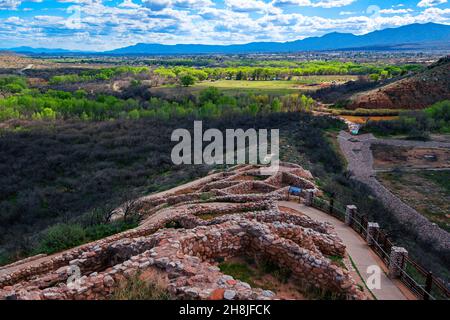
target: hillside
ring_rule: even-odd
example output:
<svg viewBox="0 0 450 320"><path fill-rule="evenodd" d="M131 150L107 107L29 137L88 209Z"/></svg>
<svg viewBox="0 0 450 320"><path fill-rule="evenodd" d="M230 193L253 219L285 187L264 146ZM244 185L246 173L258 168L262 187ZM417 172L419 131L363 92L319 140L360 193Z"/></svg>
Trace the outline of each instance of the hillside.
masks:
<svg viewBox="0 0 450 320"><path fill-rule="evenodd" d="M417 74L389 84L379 88L355 95L347 107L350 109L364 108L365 109L423 109L439 101L450 99L450 56L440 60L423 71Z"/></svg>

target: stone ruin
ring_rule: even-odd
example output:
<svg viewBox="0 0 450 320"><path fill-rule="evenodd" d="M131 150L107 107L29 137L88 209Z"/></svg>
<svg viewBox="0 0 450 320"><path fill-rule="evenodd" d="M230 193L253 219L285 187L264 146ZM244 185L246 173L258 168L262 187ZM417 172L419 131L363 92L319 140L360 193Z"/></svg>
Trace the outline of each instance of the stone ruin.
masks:
<svg viewBox="0 0 450 320"><path fill-rule="evenodd" d="M272 176L261 176L257 166L239 166L231 171L215 173L183 189L161 195L145 197L138 201L142 222L137 228L48 257L38 256L0 269L0 299L41 300L67 300L108 299L121 284L132 276L146 274L158 274L164 277L167 290L178 299L204 299L263 300L278 299L276 293L251 286L221 272L217 262L238 256L249 255L269 260L291 271L292 276L305 282L309 285L335 294L342 298L358 300L367 298L358 288L347 270L330 260L330 256L345 257L345 246L329 224L317 222L298 212L287 212L277 206L277 201L288 199L288 187L293 185L319 193L311 174L297 165L282 163L280 171ZM74 269L79 271L78 277L73 278ZM179 228L168 228L175 223Z"/></svg>

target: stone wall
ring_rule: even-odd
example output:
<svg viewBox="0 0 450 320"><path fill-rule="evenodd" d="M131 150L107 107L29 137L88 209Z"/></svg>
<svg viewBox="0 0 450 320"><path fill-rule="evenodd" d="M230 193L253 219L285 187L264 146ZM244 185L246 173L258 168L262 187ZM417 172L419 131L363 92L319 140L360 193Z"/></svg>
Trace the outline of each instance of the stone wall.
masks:
<svg viewBox="0 0 450 320"><path fill-rule="evenodd" d="M167 273L172 285L168 287L176 297L183 298L209 298L218 291L226 291L236 299L263 299L275 297L275 294L252 288L248 285L228 277L228 283L214 264L215 260L250 254L258 254L274 261L281 266L289 269L298 277L306 281L313 286L324 288L352 299L358 299L362 297L346 270L341 269L324 256L316 233L297 225L280 222L268 224L236 215L223 223L210 226L200 226L193 229L163 230L150 236L133 239L122 239L106 246L92 247L92 251L84 252L76 259L70 261L69 266L77 266L83 271L78 288L71 288L66 282L69 276L67 266L28 281L23 281L13 286L3 288L0 295L7 298L28 299L106 299L113 291L115 285L138 272L142 272L149 268L156 268ZM332 244L331 248L339 248L341 244ZM331 249L327 249L327 253L336 254Z"/></svg>
<svg viewBox="0 0 450 320"><path fill-rule="evenodd" d="M276 183L301 183L316 188L305 170L293 164L265 181L233 180L257 173L258 166L240 166L234 171L226 173L208 181L203 187L194 188L192 193L171 195L166 197L148 197L140 202L141 213L144 218L140 227L46 258L38 263L22 262L0 277L0 299L108 299L121 283L135 274L157 272L167 277L167 289L178 299L276 299L276 293L256 288L221 273L217 265L218 260L247 255L262 257L292 271L293 275L313 287L318 287L349 299L365 299L364 295L356 287L348 272L332 262L327 256L345 256L345 247L329 224L317 222L303 215L280 212L275 201L287 198L287 186L280 186ZM165 229L169 222L175 222L183 229ZM79 270L80 274L74 282L73 270ZM212 215L209 220L201 219L205 215ZM261 194L251 194L256 191Z"/></svg>

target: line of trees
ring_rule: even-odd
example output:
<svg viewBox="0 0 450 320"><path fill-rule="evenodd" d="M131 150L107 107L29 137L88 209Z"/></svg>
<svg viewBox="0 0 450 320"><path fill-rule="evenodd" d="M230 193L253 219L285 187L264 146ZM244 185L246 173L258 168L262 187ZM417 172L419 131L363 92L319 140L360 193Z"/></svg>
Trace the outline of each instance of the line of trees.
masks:
<svg viewBox="0 0 450 320"><path fill-rule="evenodd" d="M265 114L276 112L310 111L316 102L308 96L297 94L292 94L280 97L275 97L267 95L260 95L248 94L235 97L224 95L219 89L211 87L200 92L198 98L194 97L180 102L170 101L154 97L144 101L135 99L120 99L116 97L107 95L100 95L94 99L88 98L85 91L79 90L73 93L64 91L50 90L44 93L34 90L29 90L24 93L11 96L0 100L0 121L12 119L51 120L60 119L72 119L102 121L113 119L127 119L152 118L167 119L173 117L180 117L193 116L202 118L207 117L218 117L235 114L246 114L250 115Z"/></svg>
<svg viewBox="0 0 450 320"><path fill-rule="evenodd" d="M420 70L423 66L415 65L404 65L400 66L388 65L362 64L350 62L328 61L312 61L291 64L287 62L286 66L277 67L271 66L239 66L221 67L168 66L164 66L158 67L152 70L150 67L139 67L125 66L84 71L79 74L57 75L50 78L49 83L52 85L58 85L68 83L78 83L96 81L105 81L128 74L132 76L143 74L149 78L166 80L170 83L177 83L183 86L189 86L198 81L227 79L226 80L262 81L275 80L292 80L294 77L316 75L368 75L372 81L376 81L393 77Z"/></svg>
<svg viewBox="0 0 450 320"><path fill-rule="evenodd" d="M411 71L419 71L422 67L418 65L404 65L400 66L386 65L360 64L349 62L340 62L336 61L332 62L316 61L300 63L297 67L247 67L249 66L210 68L198 68L181 66L171 67L161 67L154 70L154 74L171 79L179 78L188 74L194 76L198 81L211 80L218 80L222 79L233 80L265 81L270 80L290 80L294 77L298 76L319 75L370 75L372 80L384 79L405 74Z"/></svg>
<svg viewBox="0 0 450 320"><path fill-rule="evenodd" d="M145 67L140 67L122 66L120 67L108 68L104 68L96 70L89 70L82 72L79 74L59 75L51 77L49 81L50 85L57 85L67 83L89 82L92 81L104 81L109 80L117 76L126 74L137 75L143 73L149 73L151 68Z"/></svg>

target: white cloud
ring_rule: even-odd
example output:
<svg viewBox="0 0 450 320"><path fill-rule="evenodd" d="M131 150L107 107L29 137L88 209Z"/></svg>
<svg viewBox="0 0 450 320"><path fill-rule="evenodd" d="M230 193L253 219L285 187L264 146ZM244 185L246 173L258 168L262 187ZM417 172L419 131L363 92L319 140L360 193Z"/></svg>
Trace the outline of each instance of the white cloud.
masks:
<svg viewBox="0 0 450 320"><path fill-rule="evenodd" d="M141 6L139 5L134 3L133 0L125 0L117 6L120 6L118 7L127 8L138 8Z"/></svg>
<svg viewBox="0 0 450 320"><path fill-rule="evenodd" d="M414 10L407 8L409 9L396 9L390 8L392 9L382 9L378 12L381 14L403 14L413 12Z"/></svg>
<svg viewBox="0 0 450 320"><path fill-rule="evenodd" d="M279 6L281 7L283 6L294 5L302 7L310 7L331 8L347 6L357 1L355 0L274 0L273 3L275 6Z"/></svg>
<svg viewBox="0 0 450 320"><path fill-rule="evenodd" d="M42 2L42 0L30 0L26 1L20 0L0 0L0 10L17 10L18 7L21 3L26 2Z"/></svg>
<svg viewBox="0 0 450 320"><path fill-rule="evenodd" d="M351 11L342 11L338 14L342 16L351 15L357 14L357 12Z"/></svg>
<svg viewBox="0 0 450 320"><path fill-rule="evenodd" d="M234 11L239 12L262 12L268 9L271 5L259 0L225 0L224 2L226 7Z"/></svg>
<svg viewBox="0 0 450 320"><path fill-rule="evenodd" d="M161 10L165 8L176 8L193 9L212 6L213 4L211 0L142 0L143 5L151 9L152 10L157 11Z"/></svg>
<svg viewBox="0 0 450 320"><path fill-rule="evenodd" d="M446 3L447 3L447 0L422 0L416 5L419 7L431 7L439 5Z"/></svg>
<svg viewBox="0 0 450 320"><path fill-rule="evenodd" d="M0 3L0 10L14 10L20 5L22 1L14 0L1 0Z"/></svg>

